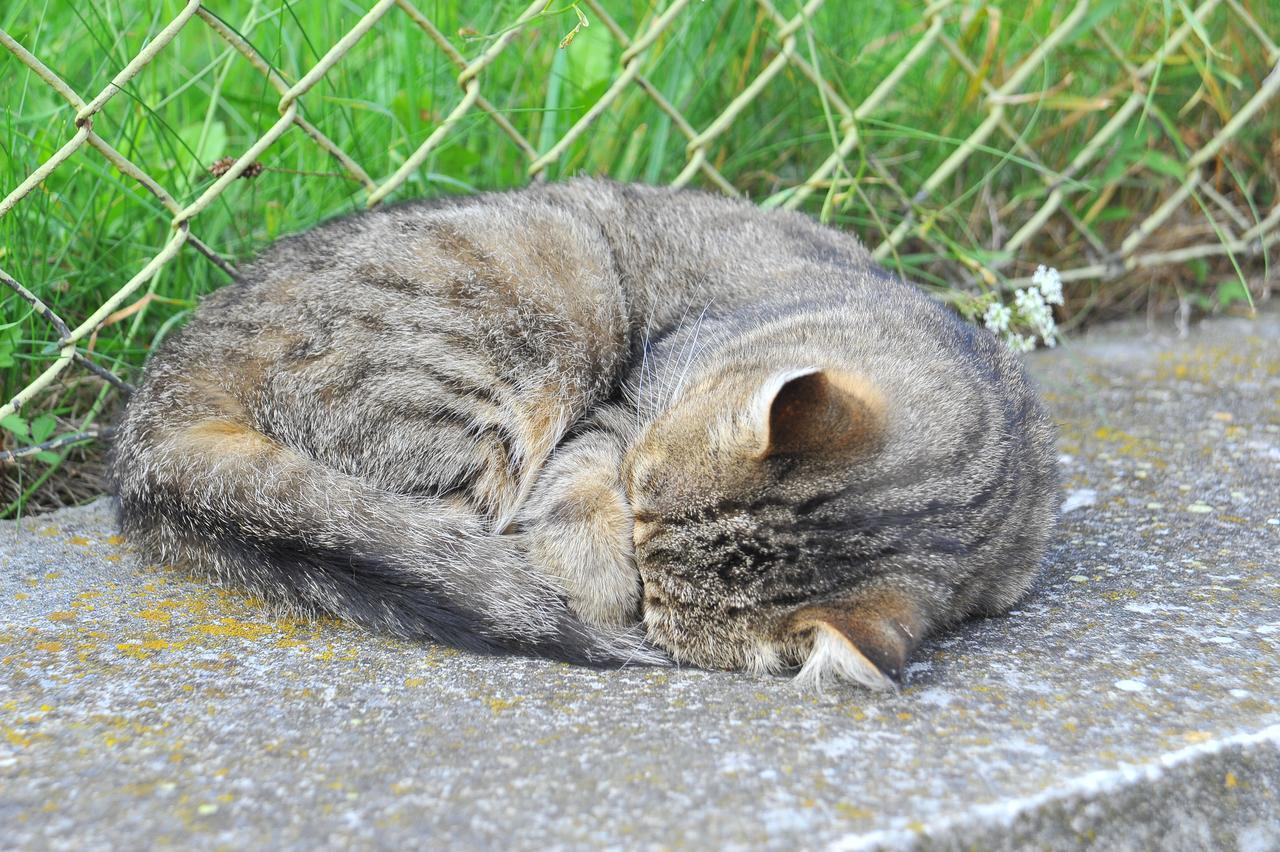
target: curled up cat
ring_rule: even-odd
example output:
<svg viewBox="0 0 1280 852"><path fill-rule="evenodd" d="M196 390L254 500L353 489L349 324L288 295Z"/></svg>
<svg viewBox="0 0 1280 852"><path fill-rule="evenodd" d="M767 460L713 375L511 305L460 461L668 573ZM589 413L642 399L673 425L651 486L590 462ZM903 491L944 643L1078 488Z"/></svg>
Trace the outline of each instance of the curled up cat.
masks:
<svg viewBox="0 0 1280 852"><path fill-rule="evenodd" d="M1054 523L1058 489L1053 429L1017 359L998 341L879 267L855 238L793 214L693 192L580 179L510 192L411 203L350 215L280 241L200 306L192 320L154 353L119 425L110 467L123 527L149 558L190 565L295 611L333 613L375 630L486 651L513 651L596 665L673 661L714 669L798 670L809 683L838 678L881 689L896 683L921 639L967 616L1003 612L1029 588Z"/></svg>

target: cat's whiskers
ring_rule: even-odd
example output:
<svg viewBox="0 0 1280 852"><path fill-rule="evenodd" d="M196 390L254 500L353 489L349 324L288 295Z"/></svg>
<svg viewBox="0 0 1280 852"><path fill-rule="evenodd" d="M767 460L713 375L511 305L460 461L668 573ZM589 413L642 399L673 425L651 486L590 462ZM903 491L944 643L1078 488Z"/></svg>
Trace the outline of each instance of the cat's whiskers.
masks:
<svg viewBox="0 0 1280 852"><path fill-rule="evenodd" d="M636 424L639 429L643 424L643 405L645 384L650 375L650 362L649 358L651 339L647 332L642 344L642 361L640 371L640 380L638 389L633 393L636 415Z"/></svg>
<svg viewBox="0 0 1280 852"><path fill-rule="evenodd" d="M665 399L669 398L670 381L670 372L668 371L666 380L662 374L655 370L653 374L655 381L658 385L658 393L652 394L653 400ZM684 328L688 320L689 313L695 303L692 298L683 308L679 319L675 321L666 336L677 334ZM684 350L682 345L681 356Z"/></svg>
<svg viewBox="0 0 1280 852"><path fill-rule="evenodd" d="M667 397L668 405L672 404L680 395L696 356L700 351L698 347L698 339L707 313L713 302L708 300L695 322L692 334L681 348L681 357L684 362L677 382Z"/></svg>

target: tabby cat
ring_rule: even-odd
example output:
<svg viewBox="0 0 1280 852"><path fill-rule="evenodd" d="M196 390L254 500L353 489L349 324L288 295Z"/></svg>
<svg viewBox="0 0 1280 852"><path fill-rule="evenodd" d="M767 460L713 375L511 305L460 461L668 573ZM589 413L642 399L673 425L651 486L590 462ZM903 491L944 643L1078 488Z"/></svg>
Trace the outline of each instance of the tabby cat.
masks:
<svg viewBox="0 0 1280 852"><path fill-rule="evenodd" d="M972 614L1003 612L1029 588L1054 521L1057 487L1053 431L1019 363L995 338L881 269L854 238L792 214L698 193L581 179L511 192L417 202L351 215L281 241L200 306L191 322L155 352L119 426L111 464L123 527L151 559L191 564L296 611L333 613L380 631L486 651L509 650L598 665L671 660L712 668L770 671L799 667L807 682L836 678L884 689L900 679L909 654L927 634Z"/></svg>

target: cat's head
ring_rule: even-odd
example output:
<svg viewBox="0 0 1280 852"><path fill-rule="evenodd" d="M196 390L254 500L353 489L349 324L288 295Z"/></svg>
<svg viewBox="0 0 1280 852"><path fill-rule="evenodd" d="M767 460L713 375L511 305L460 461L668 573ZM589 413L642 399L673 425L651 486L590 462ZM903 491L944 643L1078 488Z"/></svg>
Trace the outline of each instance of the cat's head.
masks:
<svg viewBox="0 0 1280 852"><path fill-rule="evenodd" d="M744 368L685 389L679 401L650 425L625 458L622 474L635 519L635 558L643 583L643 615L648 638L681 661L712 668L742 668L769 671L802 664L801 677L818 681L833 676L883 690L897 683L912 651L934 625L951 619L941 611L952 594L938 566L922 566L909 547L911 525L920 520L902 506L880 502L881 493L904 473L885 458L891 420L882 390L853 372L808 366L764 372Z"/></svg>

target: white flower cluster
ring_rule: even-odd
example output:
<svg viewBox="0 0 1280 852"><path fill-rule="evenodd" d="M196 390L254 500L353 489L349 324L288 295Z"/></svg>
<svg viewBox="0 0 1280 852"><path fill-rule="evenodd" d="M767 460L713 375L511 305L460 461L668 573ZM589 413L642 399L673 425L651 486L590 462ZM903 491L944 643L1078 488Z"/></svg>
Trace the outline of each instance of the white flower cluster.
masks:
<svg viewBox="0 0 1280 852"><path fill-rule="evenodd" d="M1032 277L1032 287L1015 291L1012 308L997 300L988 305L983 316L984 325L994 333L1002 336L1008 346L1018 352L1027 352L1035 349L1038 337L1046 346L1053 347L1057 340L1057 329L1051 306L1063 304L1063 289L1059 272L1054 268L1040 265ZM1026 334L1013 331L1015 327L1028 328L1032 333Z"/></svg>
<svg viewBox="0 0 1280 852"><path fill-rule="evenodd" d="M1039 265L1032 277L1032 283L1040 291L1045 303L1063 305L1063 291L1061 277L1056 268Z"/></svg>

